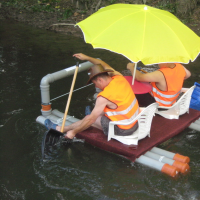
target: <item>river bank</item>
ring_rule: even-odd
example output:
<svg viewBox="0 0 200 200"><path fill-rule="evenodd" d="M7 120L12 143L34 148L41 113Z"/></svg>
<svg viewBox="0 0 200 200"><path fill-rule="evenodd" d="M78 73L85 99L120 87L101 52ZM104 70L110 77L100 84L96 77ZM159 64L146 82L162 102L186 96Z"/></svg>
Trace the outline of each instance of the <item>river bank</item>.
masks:
<svg viewBox="0 0 200 200"><path fill-rule="evenodd" d="M24 10L22 11L19 9L11 7L3 7L3 5L0 9L0 20L13 20L17 22L21 22L31 26L39 28L49 30L47 31L52 31L61 33L69 35L73 35L79 37L83 37L83 35L79 27L74 27L75 24L89 16L89 15L86 14L82 15L77 12L74 12L72 16L71 16L66 19L60 20L57 12L44 12L46 11L40 12L33 12Z"/></svg>
<svg viewBox="0 0 200 200"><path fill-rule="evenodd" d="M39 12L35 12L26 10L22 10L18 8L15 8L11 6L4 6L0 3L0 20L5 20L11 19L9 20L14 20L17 22L21 22L26 24L32 26L50 31L58 32L63 34L72 35L83 38L83 35L79 27L78 27L73 26L77 23L90 16L91 12L87 12L82 10L77 10L70 14L72 15L65 19L61 19L59 15L61 14L58 12L49 12L45 11ZM182 22L190 28L198 35L200 36L200 6L197 6L191 15L181 19Z"/></svg>

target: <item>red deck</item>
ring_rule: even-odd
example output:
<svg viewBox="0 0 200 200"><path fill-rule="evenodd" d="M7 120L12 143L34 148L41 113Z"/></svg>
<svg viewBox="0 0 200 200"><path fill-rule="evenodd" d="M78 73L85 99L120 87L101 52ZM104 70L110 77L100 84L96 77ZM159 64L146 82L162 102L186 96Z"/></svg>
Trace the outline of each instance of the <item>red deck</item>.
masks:
<svg viewBox="0 0 200 200"><path fill-rule="evenodd" d="M91 127L88 129L76 135L77 138L85 139L86 142L92 145L107 151L112 152L116 154L122 155L133 161L140 156L153 147L158 145L167 140L178 134L186 128L193 122L199 118L200 116L200 111L194 110L195 109L190 109L189 114L185 114L181 116L178 120L176 119L169 120L157 115L153 118L151 129L150 137L151 138L147 137L139 141L138 146L138 148L134 150L132 149L127 145L125 145L113 139L109 141L107 141L107 136L104 135L103 132L95 128Z"/></svg>

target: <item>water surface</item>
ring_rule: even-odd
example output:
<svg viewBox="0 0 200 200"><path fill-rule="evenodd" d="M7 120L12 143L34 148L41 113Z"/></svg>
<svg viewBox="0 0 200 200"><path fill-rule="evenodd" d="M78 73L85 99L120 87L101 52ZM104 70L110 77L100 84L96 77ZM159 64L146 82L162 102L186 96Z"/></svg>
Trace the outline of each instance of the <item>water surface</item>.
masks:
<svg viewBox="0 0 200 200"><path fill-rule="evenodd" d="M200 162L199 158L200 150L199 146L200 138L200 132L195 131L188 128L178 135L159 146L161 148L184 155L189 156L191 160L190 164L191 170L188 174L181 174L176 178L172 178L162 173L139 164L131 162L122 158L94 147L88 144L78 143L73 144L69 147L63 146L49 154L43 162L41 156L41 142L46 129L35 121L36 117L40 115L41 104L40 89L40 80L47 74L75 65L72 55L81 52L91 56L100 58L121 72L124 70L128 60L122 56L103 50L94 50L90 45L85 43L82 38L77 38L34 28L18 23L10 21L0 21L0 28L0 108L0 199L27 199L25 200L38 199L58 200L60 199L90 200L138 199L172 199L176 200L191 199L195 200L200 199ZM94 92L93 86L84 89L73 93L72 100L70 105L69 114L79 118L84 117L84 110L86 105L93 104L92 96ZM51 85L51 99L69 91L71 84L72 78L68 78ZM195 62L185 66L192 72L192 77L184 82L184 87L188 87L192 86L194 82L200 80L199 58ZM52 102L53 109L64 110L68 96L64 97ZM88 78L86 73L82 72L77 77L75 89L84 86Z"/></svg>

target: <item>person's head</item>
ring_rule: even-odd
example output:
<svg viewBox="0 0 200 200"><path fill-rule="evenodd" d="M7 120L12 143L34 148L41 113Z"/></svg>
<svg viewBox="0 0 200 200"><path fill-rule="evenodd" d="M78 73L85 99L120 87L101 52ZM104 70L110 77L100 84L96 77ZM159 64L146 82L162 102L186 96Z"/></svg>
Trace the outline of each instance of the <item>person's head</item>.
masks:
<svg viewBox="0 0 200 200"><path fill-rule="evenodd" d="M102 65L98 64L93 66L88 70L89 79L87 83L88 84L92 82L96 85L94 86L102 90L106 85L108 79L109 81L110 77L108 73L109 72L113 72L113 70L111 69L104 69Z"/></svg>

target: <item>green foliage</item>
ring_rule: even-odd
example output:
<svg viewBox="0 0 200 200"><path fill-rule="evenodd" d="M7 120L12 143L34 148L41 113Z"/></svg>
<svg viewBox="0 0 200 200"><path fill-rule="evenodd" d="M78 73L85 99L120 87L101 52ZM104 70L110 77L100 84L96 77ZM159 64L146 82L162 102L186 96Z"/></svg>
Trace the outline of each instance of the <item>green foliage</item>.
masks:
<svg viewBox="0 0 200 200"><path fill-rule="evenodd" d="M87 13L87 10L84 10L80 11L81 14L83 14Z"/></svg>
<svg viewBox="0 0 200 200"><path fill-rule="evenodd" d="M7 6L9 6L20 9L26 9L30 11L37 12L45 11L50 12L56 11L55 10L55 5L61 0L9 0L7 1L2 3L2 5Z"/></svg>
<svg viewBox="0 0 200 200"><path fill-rule="evenodd" d="M109 5L115 4L117 0L107 0Z"/></svg>
<svg viewBox="0 0 200 200"><path fill-rule="evenodd" d="M115 4L117 0L110 0L110 4Z"/></svg>
<svg viewBox="0 0 200 200"><path fill-rule="evenodd" d="M63 18L65 19L68 18L73 15L73 10L71 9L66 9L63 14Z"/></svg>
<svg viewBox="0 0 200 200"><path fill-rule="evenodd" d="M40 11L54 12L55 11L53 7L51 5L47 4L48 5L34 5L30 7L30 11L31 10L34 12L42 12Z"/></svg>
<svg viewBox="0 0 200 200"><path fill-rule="evenodd" d="M7 6L13 6L11 5L15 6L18 2L18 0L8 0L10 1L2 2L2 5Z"/></svg>
<svg viewBox="0 0 200 200"><path fill-rule="evenodd" d="M41 3L45 3L47 4L50 3L48 4L53 3L59 3L61 1L57 0L41 0Z"/></svg>
<svg viewBox="0 0 200 200"><path fill-rule="evenodd" d="M7 6L16 8L22 11L22 9L26 9L27 11L34 12L56 12L58 17L58 20L61 21L68 18L73 15L74 9L68 7L63 6L62 2L60 2L64 0L8 0L2 4L5 6Z"/></svg>
<svg viewBox="0 0 200 200"><path fill-rule="evenodd" d="M168 1L165 3L159 3L156 7L163 10L166 10L173 14L176 14L176 11L177 3L171 3Z"/></svg>

